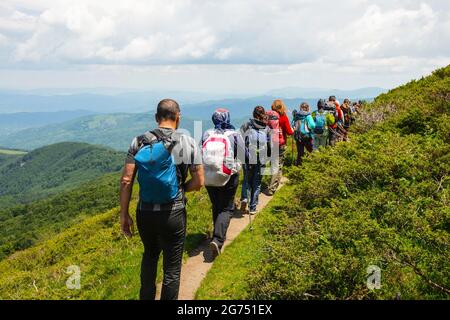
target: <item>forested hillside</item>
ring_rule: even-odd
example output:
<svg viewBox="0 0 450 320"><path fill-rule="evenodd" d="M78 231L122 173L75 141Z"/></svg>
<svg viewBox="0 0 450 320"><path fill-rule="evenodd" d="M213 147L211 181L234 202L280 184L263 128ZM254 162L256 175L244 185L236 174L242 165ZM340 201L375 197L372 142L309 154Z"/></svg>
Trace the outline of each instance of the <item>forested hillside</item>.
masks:
<svg viewBox="0 0 450 320"><path fill-rule="evenodd" d="M72 190L59 193L49 198L36 201L29 204L13 206L9 208L0 208L0 260L17 251L27 248L36 244L75 224L79 223L84 219L106 211L117 206L118 198L118 188L119 174L113 173L95 179L94 181L87 182Z"/></svg>
<svg viewBox="0 0 450 320"><path fill-rule="evenodd" d="M0 148L0 168L7 165L8 164L19 158L25 154L27 153L22 151L16 150L5 149L1 147Z"/></svg>
<svg viewBox="0 0 450 320"><path fill-rule="evenodd" d="M119 171L124 160L124 153L102 147L81 143L61 143L44 147L33 151L20 157L15 156L14 160L7 160L8 164L0 165L0 207L4 207L22 203L27 203L77 186L84 182L94 179L106 173Z"/></svg>
<svg viewBox="0 0 450 320"><path fill-rule="evenodd" d="M256 219L254 231L242 234L216 262L198 292L198 299L255 299L450 299L450 213L449 198L450 184L450 66L435 72L430 77L409 83L377 98L373 104L366 106L351 137L351 142L310 155L302 168L291 168L289 175L290 183ZM367 286L367 270L371 265L381 269L381 290L370 290Z"/></svg>

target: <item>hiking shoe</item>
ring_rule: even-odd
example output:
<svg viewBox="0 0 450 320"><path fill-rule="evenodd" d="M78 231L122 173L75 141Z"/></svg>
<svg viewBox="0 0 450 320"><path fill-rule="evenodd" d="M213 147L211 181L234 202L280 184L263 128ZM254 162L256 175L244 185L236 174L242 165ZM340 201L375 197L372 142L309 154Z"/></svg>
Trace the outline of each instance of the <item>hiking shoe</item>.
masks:
<svg viewBox="0 0 450 320"><path fill-rule="evenodd" d="M249 214L253 216L257 214L256 208L255 210L251 210L250 209Z"/></svg>
<svg viewBox="0 0 450 320"><path fill-rule="evenodd" d="M275 192L271 190L267 190L264 192L266 196L272 196L276 193Z"/></svg>
<svg viewBox="0 0 450 320"><path fill-rule="evenodd" d="M219 255L220 255L221 251L217 243L213 241L211 242L210 242L209 246L213 255L213 257L215 257Z"/></svg>
<svg viewBox="0 0 450 320"><path fill-rule="evenodd" d="M247 206L248 202L246 200L242 200L244 201L241 201L240 211L243 213L246 213L247 211Z"/></svg>

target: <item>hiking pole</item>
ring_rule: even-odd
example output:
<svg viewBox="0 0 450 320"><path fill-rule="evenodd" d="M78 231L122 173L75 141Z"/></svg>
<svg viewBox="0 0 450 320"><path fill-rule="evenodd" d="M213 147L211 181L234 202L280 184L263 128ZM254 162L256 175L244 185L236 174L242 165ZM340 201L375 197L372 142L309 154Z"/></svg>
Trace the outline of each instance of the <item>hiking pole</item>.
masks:
<svg viewBox="0 0 450 320"><path fill-rule="evenodd" d="M251 216L252 216L249 211L249 231L251 231L252 233L253 229L252 220Z"/></svg>
<svg viewBox="0 0 450 320"><path fill-rule="evenodd" d="M295 164L294 146L294 140L291 136L291 165L294 166Z"/></svg>

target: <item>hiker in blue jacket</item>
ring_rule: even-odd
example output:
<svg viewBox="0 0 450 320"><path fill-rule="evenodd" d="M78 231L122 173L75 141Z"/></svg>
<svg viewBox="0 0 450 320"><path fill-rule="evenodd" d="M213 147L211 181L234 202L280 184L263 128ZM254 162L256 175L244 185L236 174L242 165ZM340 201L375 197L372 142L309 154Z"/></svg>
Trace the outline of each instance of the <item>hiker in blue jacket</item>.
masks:
<svg viewBox="0 0 450 320"><path fill-rule="evenodd" d="M176 101L169 99L164 99L157 105L156 120L159 127L133 139L127 155L120 186L120 221L121 229L125 236L129 237L133 235L134 224L129 212L129 206L134 182L136 175L140 186L139 200L136 214L137 225L144 248L141 266L141 279L140 300L154 300L156 293L157 266L160 254L163 253L163 265L164 275L161 294L161 300L174 300L178 299L183 251L186 234L186 202L185 193L200 190L204 183L204 177L200 154L194 140L187 136L176 132L180 121L180 108ZM186 182L189 172L191 179Z"/></svg>
<svg viewBox="0 0 450 320"><path fill-rule="evenodd" d="M296 142L297 150L297 156L296 165L301 167L303 157L305 153L305 149L312 154L313 150L313 141L315 126L315 122L310 112L310 106L305 102L300 105L300 112L294 111L293 115L294 121L294 138Z"/></svg>

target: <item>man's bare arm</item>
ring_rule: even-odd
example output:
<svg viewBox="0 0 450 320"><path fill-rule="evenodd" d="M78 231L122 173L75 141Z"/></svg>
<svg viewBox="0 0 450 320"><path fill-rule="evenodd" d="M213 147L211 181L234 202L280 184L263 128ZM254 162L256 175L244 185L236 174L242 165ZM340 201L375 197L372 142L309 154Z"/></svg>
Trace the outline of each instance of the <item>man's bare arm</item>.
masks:
<svg viewBox="0 0 450 320"><path fill-rule="evenodd" d="M120 215L121 229L124 234L131 237L133 233L133 222L129 214L129 204L131 199L133 186L137 169L135 164L127 163L124 167L120 183Z"/></svg>
<svg viewBox="0 0 450 320"><path fill-rule="evenodd" d="M190 171L191 178L185 185L185 192L199 191L204 185L204 174L203 165L194 165L189 167L189 173Z"/></svg>

